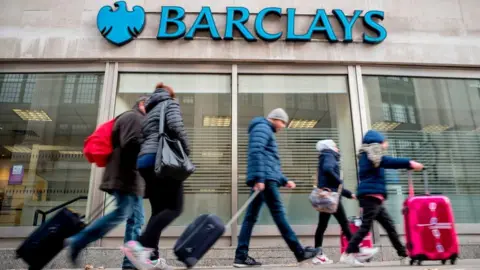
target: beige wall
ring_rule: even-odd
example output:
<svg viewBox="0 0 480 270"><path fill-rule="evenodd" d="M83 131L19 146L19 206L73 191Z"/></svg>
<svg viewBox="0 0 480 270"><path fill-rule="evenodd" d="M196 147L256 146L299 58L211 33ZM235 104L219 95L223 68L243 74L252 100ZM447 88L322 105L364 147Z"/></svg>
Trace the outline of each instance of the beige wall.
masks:
<svg viewBox="0 0 480 270"><path fill-rule="evenodd" d="M127 0L129 8L136 4L142 5L147 12L147 25L139 39L119 48L110 44L101 36L96 27L96 15L101 6L113 4L114 0L3 0L0 12L0 60L31 59L52 59L57 60L72 59L119 59L170 60L195 59L246 61L283 61L372 63L480 66L480 25L476 20L480 15L480 4L478 0L432 0L410 1L386 0L335 0L313 1L285 0L246 0L242 1L228 0L221 1L205 0L134 0ZM339 8L350 14L356 9L370 10L375 9L385 10L385 18L383 24L389 33L387 39L379 45L368 45L361 43L362 24L358 21L354 31L354 44L328 44L320 34L316 36L317 40L305 43L287 43L281 40L271 43L264 42L248 43L242 39L231 41L214 41L209 38L198 36L198 40L188 41L182 39L173 41L159 41L155 39L162 5L176 5L184 7L188 14L185 19L189 27L202 6L210 6L214 12L219 32L223 35L225 18L224 14L226 6L244 6L254 13L265 7L278 6L285 12L286 8L297 8L297 18L296 25L299 30L306 31L317 8L324 8L330 13L332 9ZM264 23L267 29L286 29L286 16L279 20L273 16ZM336 21L333 26L338 32L339 26ZM253 17L247 24L252 29Z"/></svg>

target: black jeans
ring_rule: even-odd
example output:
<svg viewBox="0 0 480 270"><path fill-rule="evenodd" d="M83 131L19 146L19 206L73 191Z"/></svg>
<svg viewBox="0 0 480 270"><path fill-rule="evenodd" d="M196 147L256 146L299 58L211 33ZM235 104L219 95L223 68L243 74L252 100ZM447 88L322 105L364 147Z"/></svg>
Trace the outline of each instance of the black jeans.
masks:
<svg viewBox="0 0 480 270"><path fill-rule="evenodd" d="M277 226L283 238L292 252L298 257L302 256L304 251L303 247L298 240L296 235L287 220L285 211L280 195L278 183L274 181L266 181L265 186L265 190L256 197L248 207L245 216L238 239L238 244L235 255L235 259L245 260L248 255L250 239L252 234L253 228L258 218L259 213L264 202L266 203ZM252 195L253 191L249 194Z"/></svg>
<svg viewBox="0 0 480 270"><path fill-rule="evenodd" d="M138 239L139 243L146 247L154 249L154 255L151 257L158 257L158 246L162 231L178 217L183 213L184 195L183 184L169 179L158 179L155 174L153 168L139 169L139 171L146 183L145 195L149 199L151 206L152 214L143 233Z"/></svg>
<svg viewBox="0 0 480 270"><path fill-rule="evenodd" d="M337 212L333 214L327 213L319 213L319 219L315 235L315 247L322 247L324 234L327 229L329 220L332 215L336 218L344 234L349 241L353 237L349 228L349 223L343 206L340 202L338 206Z"/></svg>
<svg viewBox="0 0 480 270"><path fill-rule="evenodd" d="M393 221L383 205L383 202L375 197L365 196L359 198L360 205L363 209L362 224L356 234L352 237L346 250L346 253L359 253L359 245L363 240L370 230L374 220L378 221L387 233L390 240L392 244L396 250L399 256L407 256L405 248L400 241Z"/></svg>

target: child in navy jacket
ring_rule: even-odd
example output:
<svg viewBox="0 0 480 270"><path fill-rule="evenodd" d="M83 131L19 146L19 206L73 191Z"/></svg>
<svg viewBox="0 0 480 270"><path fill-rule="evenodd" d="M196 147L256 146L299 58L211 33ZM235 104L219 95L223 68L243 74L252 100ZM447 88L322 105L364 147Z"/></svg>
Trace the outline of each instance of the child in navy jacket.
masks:
<svg viewBox="0 0 480 270"><path fill-rule="evenodd" d="M378 250L376 249L360 250L359 245L364 238L368 233L374 220L378 221L388 234L388 236L398 254L402 258L408 257L406 251L397 234L394 223L383 204L387 197L387 193L385 175L385 169L412 169L418 171L423 170L423 165L407 158L396 158L384 155L384 153L389 147L384 135L379 132L370 129L364 136L359 155L359 182L357 194L360 206L363 208L362 225L350 241L345 253L341 257L341 262L353 265L363 265L363 261L371 258Z"/></svg>
<svg viewBox="0 0 480 270"><path fill-rule="evenodd" d="M316 147L319 154L317 188L327 188L335 192L338 191L338 188L343 182L340 176L340 155L336 143L332 140L324 140L317 142ZM315 235L315 247L322 248L324 234L328 226L329 220L332 215L336 218L344 234L349 241L353 237L350 231L347 216L341 202L340 201L336 212L332 214L323 212L319 213L319 219ZM315 264L329 264L334 263L322 251L312 262ZM342 192L342 196L350 199L354 199L357 197L351 192L343 187Z"/></svg>

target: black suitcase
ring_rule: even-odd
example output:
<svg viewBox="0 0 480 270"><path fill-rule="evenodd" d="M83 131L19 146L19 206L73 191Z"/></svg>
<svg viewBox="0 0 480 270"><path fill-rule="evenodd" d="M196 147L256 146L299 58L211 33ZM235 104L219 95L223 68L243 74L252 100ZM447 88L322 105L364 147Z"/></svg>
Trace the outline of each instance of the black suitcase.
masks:
<svg viewBox="0 0 480 270"><path fill-rule="evenodd" d="M260 192L256 191L228 223L224 225L222 220L218 216L211 214L204 214L195 219L193 223L190 224L177 241L174 247L174 253L179 261L183 262L188 268L192 268L208 251L218 240L224 233L226 229L234 222L235 222L240 215L259 193Z"/></svg>
<svg viewBox="0 0 480 270"><path fill-rule="evenodd" d="M73 212L66 208L60 210L51 218L44 223L31 234L21 245L16 251L17 258L21 258L29 265L29 269L34 270L41 269L53 259L64 247L64 240L74 235L82 230L86 225L82 220L79 214Z"/></svg>
<svg viewBox="0 0 480 270"><path fill-rule="evenodd" d="M64 247L64 240L76 234L88 225L83 220L84 216L81 216L67 208L61 208L55 215L33 231L23 243L19 247L16 251L17 258L23 259L29 266L29 270L39 270L46 266ZM103 209L107 207L115 200L113 199L103 207L102 206L93 211L92 220L100 215Z"/></svg>

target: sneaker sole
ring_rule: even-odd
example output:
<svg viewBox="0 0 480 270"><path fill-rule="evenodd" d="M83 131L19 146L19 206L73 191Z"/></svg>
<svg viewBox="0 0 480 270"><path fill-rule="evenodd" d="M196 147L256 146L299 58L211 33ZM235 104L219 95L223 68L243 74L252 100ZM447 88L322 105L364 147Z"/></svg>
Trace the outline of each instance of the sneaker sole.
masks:
<svg viewBox="0 0 480 270"><path fill-rule="evenodd" d="M314 257L301 261L298 262L299 265L303 265L312 263L312 261L316 258Z"/></svg>
<svg viewBox="0 0 480 270"><path fill-rule="evenodd" d="M369 255L365 255L357 257L356 258L358 261L364 263L372 259L378 252L376 252L374 253Z"/></svg>
<svg viewBox="0 0 480 270"><path fill-rule="evenodd" d="M257 268L263 266L261 265L251 265L237 264L233 264L233 267L238 268Z"/></svg>

